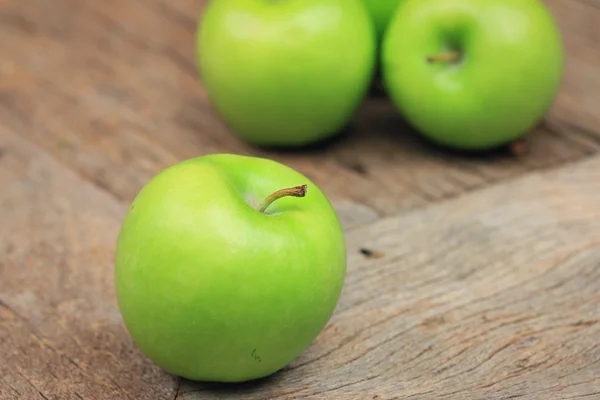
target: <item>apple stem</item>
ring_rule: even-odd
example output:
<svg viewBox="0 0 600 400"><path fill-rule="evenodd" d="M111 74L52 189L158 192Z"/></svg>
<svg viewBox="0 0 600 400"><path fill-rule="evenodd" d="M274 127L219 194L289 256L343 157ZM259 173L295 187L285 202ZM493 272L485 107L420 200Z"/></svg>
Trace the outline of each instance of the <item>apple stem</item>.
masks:
<svg viewBox="0 0 600 400"><path fill-rule="evenodd" d="M438 62L448 61L449 62L454 62L459 60L461 55L460 52L456 51L447 51L431 56L427 57L427 62L431 63Z"/></svg>
<svg viewBox="0 0 600 400"><path fill-rule="evenodd" d="M291 196L296 197L305 197L307 190L307 185L296 186L289 188L282 189L275 192L271 194L263 200L259 207L259 212L264 213L271 203L283 197Z"/></svg>

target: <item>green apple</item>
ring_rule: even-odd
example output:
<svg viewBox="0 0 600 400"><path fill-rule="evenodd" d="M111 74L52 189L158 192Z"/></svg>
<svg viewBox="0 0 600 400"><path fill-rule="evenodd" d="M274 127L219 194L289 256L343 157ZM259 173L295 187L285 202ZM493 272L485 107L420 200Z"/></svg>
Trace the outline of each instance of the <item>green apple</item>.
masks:
<svg viewBox="0 0 600 400"><path fill-rule="evenodd" d="M552 15L542 2L537 0L407 0L398 11L391 22L384 40L382 54L383 81L388 95L409 123L434 142L450 147L465 150L481 150L502 146L523 136L542 118L554 99L561 83L564 59L561 36Z"/></svg>
<svg viewBox="0 0 600 400"><path fill-rule="evenodd" d="M215 154L186 160L165 169L148 182L134 199L124 220L118 237L115 261L115 276L117 299L126 327L137 346L156 364L172 374L194 380L221 382L239 382L268 376L292 361L317 337L333 313L342 289L346 268L346 251L344 234L336 214L324 193L303 175L289 167L268 159L230 154Z"/></svg>
<svg viewBox="0 0 600 400"><path fill-rule="evenodd" d="M401 0L363 0L366 6L371 15L376 31L378 39L382 39L389 24Z"/></svg>
<svg viewBox="0 0 600 400"><path fill-rule="evenodd" d="M374 27L367 10L360 0L212 0L205 8L197 30L196 51L199 74L213 107L232 131L246 141L255 145L271 147L296 147L314 144L330 138L343 130L366 95L373 72L376 59L376 43Z"/></svg>

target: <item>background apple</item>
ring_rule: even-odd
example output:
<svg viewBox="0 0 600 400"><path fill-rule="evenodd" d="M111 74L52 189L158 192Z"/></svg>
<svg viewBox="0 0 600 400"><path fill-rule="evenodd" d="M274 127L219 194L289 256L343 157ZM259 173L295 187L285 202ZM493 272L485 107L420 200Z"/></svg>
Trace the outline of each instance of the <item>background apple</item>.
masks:
<svg viewBox="0 0 600 400"><path fill-rule="evenodd" d="M371 15L377 33L378 39L382 39L389 23L395 12L400 2L405 0L364 0L364 2Z"/></svg>
<svg viewBox="0 0 600 400"><path fill-rule="evenodd" d="M374 28L368 13L360 0L280 0L220 0L208 2L200 22L197 35L197 52L199 72L214 107L231 129L246 141L263 146L301 146L320 141L342 131L368 91L376 57Z"/></svg>
<svg viewBox="0 0 600 400"><path fill-rule="evenodd" d="M126 326L135 342L144 353L159 366L176 375L195 380L234 382L267 376L283 367L300 354L323 329L335 308L343 285L346 267L345 239L338 218L327 198L317 186L295 170L271 160L237 155L216 154L183 161L159 173L140 192L134 200L124 221L118 239L115 276L118 301ZM274 200L272 194L286 188L288 196ZM261 212L261 203L269 207Z"/></svg>
<svg viewBox="0 0 600 400"><path fill-rule="evenodd" d="M551 104L560 85L563 67L563 54L560 34L553 18L543 3L537 0L407 0L398 11L391 22L384 40L382 54L383 79L386 91L408 122L432 140L451 147L470 150L492 148L509 142L523 135L538 122Z"/></svg>

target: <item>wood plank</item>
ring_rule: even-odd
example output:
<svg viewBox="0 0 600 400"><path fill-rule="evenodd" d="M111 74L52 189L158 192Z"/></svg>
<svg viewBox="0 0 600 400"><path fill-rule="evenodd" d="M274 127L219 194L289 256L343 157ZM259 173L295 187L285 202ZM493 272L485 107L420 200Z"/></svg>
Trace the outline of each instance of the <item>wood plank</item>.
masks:
<svg viewBox="0 0 600 400"><path fill-rule="evenodd" d="M564 34L564 41L569 55L566 66L565 77L562 89L551 112L551 118L563 123L577 132L579 137L597 141L600 136L600 114L598 110L598 94L600 90L600 28L600 2L596 0L545 0L552 14L558 16L557 20L559 27Z"/></svg>
<svg viewBox="0 0 600 400"><path fill-rule="evenodd" d="M296 398L323 399L486 398L561 399L587 396L592 399L600 387L600 156L550 172L537 173L397 217L388 218L348 232L348 274L341 302L329 325L303 355L284 370L267 380L239 386L206 385L177 380L156 368L134 346L124 328L114 299L113 260L115 237L126 206L17 136L0 130L0 207L1 213L0 240L0 316L0 399L24 398L73 399L291 399Z"/></svg>
<svg viewBox="0 0 600 400"><path fill-rule="evenodd" d="M254 385L216 386L183 381L178 399L392 399L424 398L499 399L540 399L595 398L600 395L600 202L600 157L558 171L536 174L399 217L388 218L349 233L349 270L341 302L330 324L308 350L288 368L271 378ZM367 249L380 256L368 259L361 249Z"/></svg>
<svg viewBox="0 0 600 400"><path fill-rule="evenodd" d="M122 1L34 0L26 1L8 0L2 3L0 38L0 53L7 55L0 60L0 120L12 130L47 149L57 158L120 199L130 200L145 181L161 169L183 158L214 152L233 152L266 156L286 163L311 177L336 203L362 209L374 217L412 209L522 174L532 169L543 168L578 159L597 152L600 145L598 137L599 116L594 111L599 97L600 79L594 72L598 69L600 51L596 45L600 15L596 7L582 1L548 0L566 38L568 57L568 68L563 89L545 124L531 134L531 152L519 159L503 154L469 157L435 148L410 131L386 99L369 99L359 111L346 137L318 150L297 152L276 152L253 148L238 140L213 111L195 71L193 55L194 30L205 1Z"/></svg>
<svg viewBox="0 0 600 400"><path fill-rule="evenodd" d="M0 188L0 360L0 399L138 399L152 400L174 398L176 381L139 355L124 328L115 298L113 280L113 256L118 226L126 208L105 192L87 183L40 151L13 135L0 130Z"/></svg>

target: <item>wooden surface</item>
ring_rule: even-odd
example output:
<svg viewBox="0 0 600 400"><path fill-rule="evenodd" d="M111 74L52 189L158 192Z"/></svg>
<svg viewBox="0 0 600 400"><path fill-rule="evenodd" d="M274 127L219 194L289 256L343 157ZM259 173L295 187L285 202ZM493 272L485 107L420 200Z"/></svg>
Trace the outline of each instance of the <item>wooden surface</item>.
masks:
<svg viewBox="0 0 600 400"><path fill-rule="evenodd" d="M194 28L204 2L197 0L56 0L0 1L0 399L294 399L407 399L537 399L600 398L600 73L600 6L597 0L546 0L563 33L567 52L567 67L562 90L544 122L529 136L530 152L517 158L504 152L475 156L450 153L429 144L409 130L385 98L368 98L345 136L325 147L298 152L276 152L253 148L239 141L212 110L196 74L193 56ZM241 386L207 385L178 380L157 368L135 348L123 326L114 296L113 258L116 235L129 202L146 181L163 168L184 158L224 151L270 157L294 167L316 181L332 200L347 231L349 259L345 290L331 323L298 360L268 380Z"/></svg>

